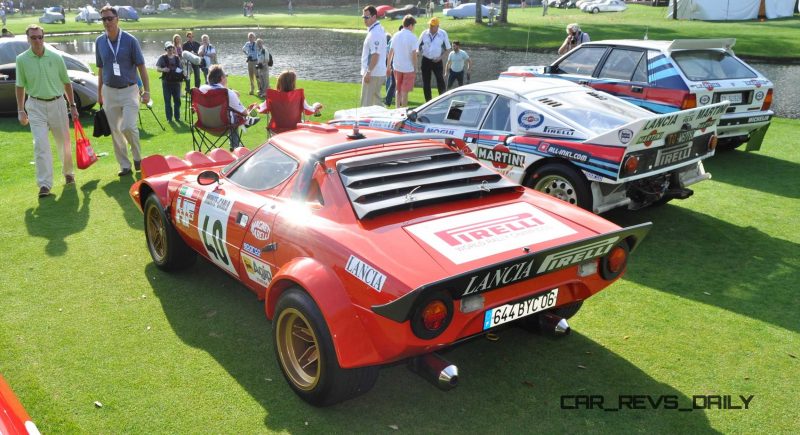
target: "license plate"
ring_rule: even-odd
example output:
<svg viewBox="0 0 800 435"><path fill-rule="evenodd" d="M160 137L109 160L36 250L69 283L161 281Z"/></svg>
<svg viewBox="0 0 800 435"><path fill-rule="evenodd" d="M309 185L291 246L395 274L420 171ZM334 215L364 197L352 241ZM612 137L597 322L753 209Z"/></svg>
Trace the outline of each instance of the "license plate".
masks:
<svg viewBox="0 0 800 435"><path fill-rule="evenodd" d="M483 330L485 330L551 308L555 306L557 300L558 288L552 290L538 295L526 300L510 304L503 305L486 311L485 314Z"/></svg>
<svg viewBox="0 0 800 435"><path fill-rule="evenodd" d="M741 93L733 93L729 94L721 94L720 97L720 101L728 101L732 104L740 104L743 102L742 95Z"/></svg>
<svg viewBox="0 0 800 435"><path fill-rule="evenodd" d="M665 139L665 145L669 146L686 142L690 141L694 136L694 130L690 130L686 131L680 131L668 134Z"/></svg>
<svg viewBox="0 0 800 435"><path fill-rule="evenodd" d="M690 144L686 146L669 149L663 149L659 151L656 161L656 167L666 166L672 164L677 163L685 159L691 155L692 145Z"/></svg>

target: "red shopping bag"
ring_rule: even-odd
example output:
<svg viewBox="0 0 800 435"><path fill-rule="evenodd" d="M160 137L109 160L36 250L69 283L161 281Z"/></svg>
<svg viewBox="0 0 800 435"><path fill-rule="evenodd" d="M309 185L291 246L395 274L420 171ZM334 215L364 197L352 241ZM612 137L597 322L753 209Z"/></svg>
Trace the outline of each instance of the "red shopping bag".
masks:
<svg viewBox="0 0 800 435"><path fill-rule="evenodd" d="M99 159L93 150L93 149L88 138L85 133L79 120L74 118L74 124L76 148L76 158L78 169L86 169Z"/></svg>

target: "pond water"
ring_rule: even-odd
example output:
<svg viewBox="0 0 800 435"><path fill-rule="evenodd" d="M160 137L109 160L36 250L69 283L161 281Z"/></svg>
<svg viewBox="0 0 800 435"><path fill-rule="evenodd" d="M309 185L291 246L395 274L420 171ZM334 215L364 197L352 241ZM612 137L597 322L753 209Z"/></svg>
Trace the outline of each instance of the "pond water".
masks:
<svg viewBox="0 0 800 435"><path fill-rule="evenodd" d="M312 80L356 83L360 81L359 70L361 48L365 33L358 31L338 31L315 29L274 28L255 28L251 29L195 29L194 33L197 40L204 33L209 34L212 43L217 49L219 62L224 65L229 73L246 76L246 62L242 50L248 32L252 31L265 42L274 59L274 65L270 70L270 76L276 76L285 69L294 69L300 78ZM463 46L473 60L472 82L493 79L510 65L548 65L557 58L556 52L546 53L502 50L470 47L468 41L462 41ZM773 108L780 117L800 118L800 89L793 84L800 75L800 65L788 65L748 62L755 68L772 80L776 85ZM48 37L48 41L57 45L60 49L77 56L90 64L94 64L94 42L101 29L98 25L95 33ZM164 42L171 39L175 31L137 31L132 33L140 40L148 67L154 67L157 59L163 52ZM389 30L394 30L399 21L392 21L383 24ZM179 31L182 37L186 31Z"/></svg>

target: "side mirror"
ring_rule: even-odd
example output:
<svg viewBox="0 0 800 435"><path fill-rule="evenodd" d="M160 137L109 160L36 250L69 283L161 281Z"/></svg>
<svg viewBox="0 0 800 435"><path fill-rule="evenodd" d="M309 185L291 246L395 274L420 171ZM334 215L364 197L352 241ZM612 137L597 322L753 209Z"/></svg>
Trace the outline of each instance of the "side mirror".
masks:
<svg viewBox="0 0 800 435"><path fill-rule="evenodd" d="M412 110L408 110L406 115L408 120L415 122L417 119L417 114L416 112Z"/></svg>
<svg viewBox="0 0 800 435"><path fill-rule="evenodd" d="M205 186L206 185L210 185L215 183L219 183L219 175L215 171L208 170L201 172L198 176L197 180L198 184Z"/></svg>
<svg viewBox="0 0 800 435"><path fill-rule="evenodd" d="M552 74L554 70L555 69L551 66L545 66L544 69L544 74Z"/></svg>

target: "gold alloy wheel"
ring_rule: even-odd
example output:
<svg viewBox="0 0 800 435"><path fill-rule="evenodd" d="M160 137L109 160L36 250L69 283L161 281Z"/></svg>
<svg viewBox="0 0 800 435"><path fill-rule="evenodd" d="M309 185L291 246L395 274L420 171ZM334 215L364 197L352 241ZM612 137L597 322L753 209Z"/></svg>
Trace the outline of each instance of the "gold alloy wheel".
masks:
<svg viewBox="0 0 800 435"><path fill-rule="evenodd" d="M156 206L152 206L147 209L146 230L152 253L158 263L162 263L167 253L167 245L165 224L157 207Z"/></svg>
<svg viewBox="0 0 800 435"><path fill-rule="evenodd" d="M320 367L319 342L306 316L295 308L288 308L281 312L277 321L277 330L276 334L277 350L282 366L293 384L300 389L308 391L314 388L319 381Z"/></svg>

